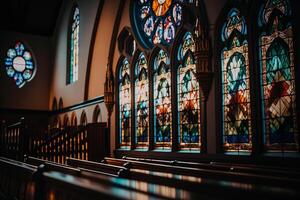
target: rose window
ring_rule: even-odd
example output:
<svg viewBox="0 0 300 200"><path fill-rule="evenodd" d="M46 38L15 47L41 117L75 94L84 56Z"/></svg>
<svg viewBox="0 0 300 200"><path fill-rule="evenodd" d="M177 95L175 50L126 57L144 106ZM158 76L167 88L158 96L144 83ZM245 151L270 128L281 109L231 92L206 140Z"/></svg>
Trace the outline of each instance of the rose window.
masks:
<svg viewBox="0 0 300 200"><path fill-rule="evenodd" d="M5 60L4 64L6 68L7 75L15 81L16 85L20 88L27 82L29 82L34 77L36 69L35 66L32 56L32 54L25 47L21 42L17 42L14 48L10 48L7 52L7 56Z"/></svg>

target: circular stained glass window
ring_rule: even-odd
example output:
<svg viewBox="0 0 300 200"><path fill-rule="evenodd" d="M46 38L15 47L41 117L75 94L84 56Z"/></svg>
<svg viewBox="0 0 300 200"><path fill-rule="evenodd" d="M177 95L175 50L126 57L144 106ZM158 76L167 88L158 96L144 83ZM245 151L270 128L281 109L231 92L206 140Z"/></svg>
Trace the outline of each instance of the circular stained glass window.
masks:
<svg viewBox="0 0 300 200"><path fill-rule="evenodd" d="M15 48L10 48L7 52L7 56L5 59L4 64L6 68L7 75L15 81L16 85L20 88L27 82L29 82L34 77L36 69L32 56L32 54L25 47L23 43L19 42L17 42L14 47Z"/></svg>
<svg viewBox="0 0 300 200"><path fill-rule="evenodd" d="M175 37L175 33L177 29L181 24L182 18L182 3L186 0L133 0L132 3L133 14L131 18L134 30L139 40L143 47L150 49L156 44L161 44L167 46L173 41Z"/></svg>

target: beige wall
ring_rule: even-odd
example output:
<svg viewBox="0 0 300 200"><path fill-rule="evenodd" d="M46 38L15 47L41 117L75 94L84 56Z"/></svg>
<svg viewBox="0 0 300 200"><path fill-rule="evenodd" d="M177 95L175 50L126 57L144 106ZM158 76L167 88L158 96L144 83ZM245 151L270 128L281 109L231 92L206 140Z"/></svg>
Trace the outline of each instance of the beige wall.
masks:
<svg viewBox="0 0 300 200"><path fill-rule="evenodd" d="M88 99L91 99L95 97L104 95L104 87L106 68L108 60L109 51L114 24L118 9L120 1L116 0L106 0L100 18L99 22L97 25L97 31L95 39L95 43L91 65L90 78L88 93Z"/></svg>
<svg viewBox="0 0 300 200"><path fill-rule="evenodd" d="M69 19L71 16L71 10L73 6L73 1L64 1L59 18L58 19L56 28L53 40L54 44L54 59L52 81L50 95L50 99L49 109L51 106L52 98L56 97L58 100L61 96L66 107L82 102L84 99L85 82L88 59L90 44L91 39L97 10L99 5L100 0L77 0L77 5L79 6L80 14L79 46L79 80L72 84L66 85L67 45L68 31L69 23Z"/></svg>
<svg viewBox="0 0 300 200"><path fill-rule="evenodd" d="M0 91L1 95L0 100L0 108L26 109L41 110L48 110L49 100L50 79L51 71L51 53L52 47L50 38L13 32L0 31L0 58L1 62L0 66ZM14 80L8 77L3 63L5 58L7 54L7 50L15 45L15 41L22 41L31 52L35 59L37 71L33 79L29 82L25 84L22 88L18 88L15 83Z"/></svg>

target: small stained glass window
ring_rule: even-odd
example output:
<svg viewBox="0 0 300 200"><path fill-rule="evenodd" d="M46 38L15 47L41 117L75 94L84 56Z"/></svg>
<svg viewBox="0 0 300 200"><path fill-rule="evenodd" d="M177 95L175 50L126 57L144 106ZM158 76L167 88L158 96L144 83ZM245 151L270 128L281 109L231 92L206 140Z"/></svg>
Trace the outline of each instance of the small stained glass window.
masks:
<svg viewBox="0 0 300 200"><path fill-rule="evenodd" d="M224 46L221 52L222 85L222 112L223 126L222 130L223 136L223 147L225 151L230 152L235 151L233 152L251 151L252 147L252 132L251 117L250 94L249 68L248 51L247 29L244 17L241 14L237 8L232 8L229 12L225 23L222 30L222 39Z"/></svg>
<svg viewBox="0 0 300 200"><path fill-rule="evenodd" d="M195 61L193 55L195 51L195 43L192 34L188 31L184 36L182 41L178 49L178 55L179 65L177 73L178 105L178 116L179 146L180 150L193 150L200 151L201 142L200 109L200 97L199 84L196 77L196 68Z"/></svg>
<svg viewBox="0 0 300 200"><path fill-rule="evenodd" d="M72 22L71 26L70 45L69 49L70 53L69 60L69 68L68 73L69 71L69 78L68 83L73 83L77 81L78 79L79 58L79 24L80 20L79 9L78 7L75 7L73 14Z"/></svg>
<svg viewBox="0 0 300 200"><path fill-rule="evenodd" d="M293 31L293 27L290 20L291 12L291 8L290 1L286 0L267 0L261 8L258 23L261 30L261 34L259 38L259 56L261 84L261 100L263 111L263 126L265 146L268 151L299 151L299 146L298 131L296 115L296 95L295 72L294 54Z"/></svg>
<svg viewBox="0 0 300 200"><path fill-rule="evenodd" d="M7 52L6 59L5 57L4 63L6 70L8 76L14 80L16 85L20 88L24 86L25 84L33 79L36 71L36 67L33 59L32 54L25 46L22 42L17 42L14 47L15 48L10 48Z"/></svg>
<svg viewBox="0 0 300 200"><path fill-rule="evenodd" d="M148 71L148 67L145 55L144 53L140 53L139 57L137 60L135 68L135 114L136 120L135 118L136 134L136 147L139 148L146 148L148 147L149 139L149 90Z"/></svg>
<svg viewBox="0 0 300 200"><path fill-rule="evenodd" d="M154 80L153 86L154 90L154 143L156 148L161 149L170 149L172 142L172 119L171 96L171 72L169 64L169 58L167 54L164 50L159 50L154 60L154 69L155 73L153 78Z"/></svg>
<svg viewBox="0 0 300 200"><path fill-rule="evenodd" d="M119 73L119 114L120 134L120 144L121 148L128 148L130 147L131 137L131 94L130 73L130 66L129 61L125 58L122 63L121 66Z"/></svg>

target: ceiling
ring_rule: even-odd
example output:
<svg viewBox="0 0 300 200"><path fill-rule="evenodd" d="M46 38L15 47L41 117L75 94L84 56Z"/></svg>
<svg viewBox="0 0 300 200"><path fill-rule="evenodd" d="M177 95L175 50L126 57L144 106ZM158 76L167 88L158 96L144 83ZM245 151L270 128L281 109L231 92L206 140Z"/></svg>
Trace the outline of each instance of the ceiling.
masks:
<svg viewBox="0 0 300 200"><path fill-rule="evenodd" d="M54 31L56 22L63 0L8 0L1 2L0 11L0 30L13 31L22 33L38 35L47 36L52 36Z"/></svg>

